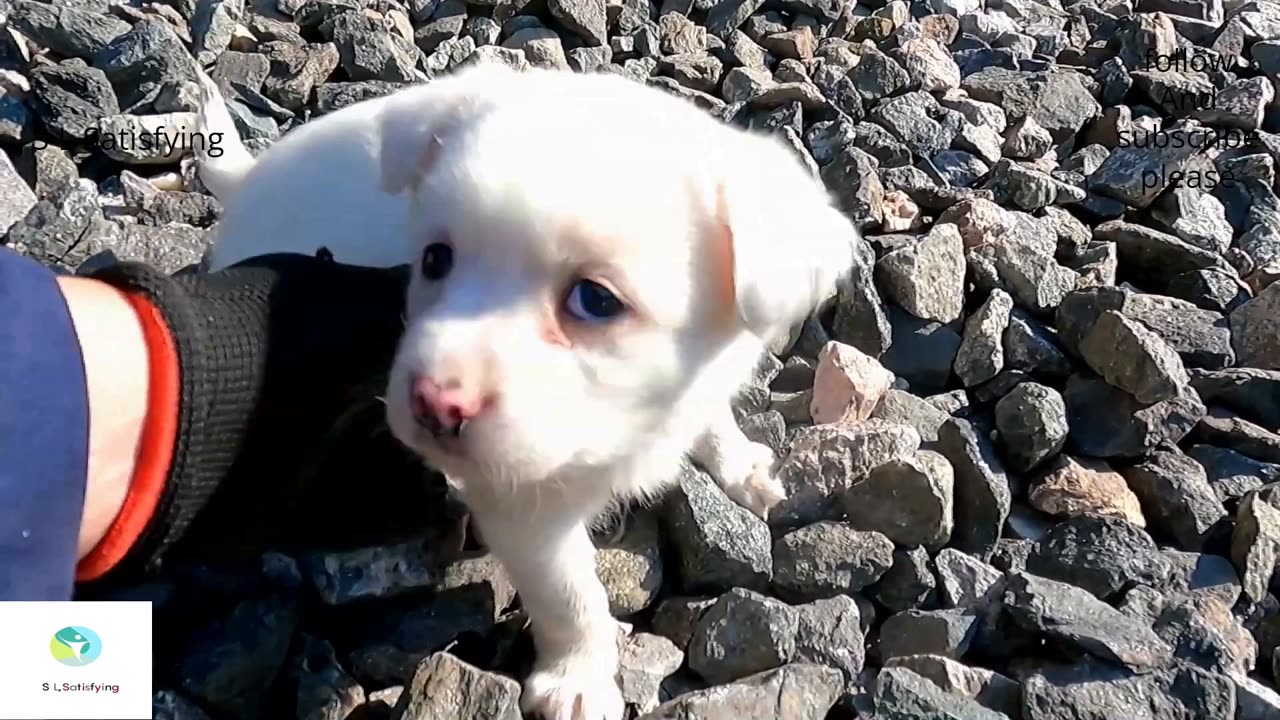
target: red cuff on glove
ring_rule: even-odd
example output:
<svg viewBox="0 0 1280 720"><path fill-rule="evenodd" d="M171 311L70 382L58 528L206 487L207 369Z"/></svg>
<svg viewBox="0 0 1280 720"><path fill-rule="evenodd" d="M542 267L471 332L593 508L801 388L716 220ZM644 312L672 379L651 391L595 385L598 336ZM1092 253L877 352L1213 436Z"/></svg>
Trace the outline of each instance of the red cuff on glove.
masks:
<svg viewBox="0 0 1280 720"><path fill-rule="evenodd" d="M105 574L123 559L147 526L154 514L162 496L172 460L179 415L180 382L178 353L172 335L156 307L139 294L124 293L140 319L148 353L149 375L147 409L133 476L122 508L103 538L77 565L75 580L80 582L97 579Z"/></svg>

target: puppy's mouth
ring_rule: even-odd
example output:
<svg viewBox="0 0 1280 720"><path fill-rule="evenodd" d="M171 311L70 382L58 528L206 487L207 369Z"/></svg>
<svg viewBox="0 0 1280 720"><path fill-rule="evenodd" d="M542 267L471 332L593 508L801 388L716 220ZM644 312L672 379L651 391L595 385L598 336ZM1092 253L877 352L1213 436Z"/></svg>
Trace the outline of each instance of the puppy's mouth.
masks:
<svg viewBox="0 0 1280 720"><path fill-rule="evenodd" d="M415 424L436 442L453 442L460 438L464 430L471 422L467 419L461 419L455 422L446 423L430 412L425 414L415 414Z"/></svg>

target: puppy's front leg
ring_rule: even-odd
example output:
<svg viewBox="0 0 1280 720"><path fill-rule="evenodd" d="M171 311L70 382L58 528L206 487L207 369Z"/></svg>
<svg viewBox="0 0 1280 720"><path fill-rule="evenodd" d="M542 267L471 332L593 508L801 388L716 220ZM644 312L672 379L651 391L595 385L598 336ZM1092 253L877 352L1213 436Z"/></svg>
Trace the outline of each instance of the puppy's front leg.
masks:
<svg viewBox="0 0 1280 720"><path fill-rule="evenodd" d="M563 505L549 510L536 501L516 502L512 497L498 507L476 506L473 517L493 554L502 562L529 616L537 654L534 670L523 686L522 706L525 712L535 713L548 720L622 720L625 707L617 682L619 624L610 615L606 591L595 572L595 552L584 517Z"/></svg>
<svg viewBox="0 0 1280 720"><path fill-rule="evenodd" d="M693 459L706 470L730 498L763 519L767 519L769 511L786 497L785 489L773 475L774 453L768 446L748 440L734 418L727 404L717 412L691 451Z"/></svg>

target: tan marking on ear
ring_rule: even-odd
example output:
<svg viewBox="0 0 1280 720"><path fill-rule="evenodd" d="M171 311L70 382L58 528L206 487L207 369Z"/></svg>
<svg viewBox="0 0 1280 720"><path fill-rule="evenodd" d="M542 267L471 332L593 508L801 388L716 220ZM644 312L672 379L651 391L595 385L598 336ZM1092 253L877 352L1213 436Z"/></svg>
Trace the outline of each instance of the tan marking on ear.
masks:
<svg viewBox="0 0 1280 720"><path fill-rule="evenodd" d="M728 204L723 185L718 183L716 191L716 209L714 225L709 249L714 277L715 299L717 308L716 319L723 322L734 316L737 304L736 291L734 234L728 220Z"/></svg>

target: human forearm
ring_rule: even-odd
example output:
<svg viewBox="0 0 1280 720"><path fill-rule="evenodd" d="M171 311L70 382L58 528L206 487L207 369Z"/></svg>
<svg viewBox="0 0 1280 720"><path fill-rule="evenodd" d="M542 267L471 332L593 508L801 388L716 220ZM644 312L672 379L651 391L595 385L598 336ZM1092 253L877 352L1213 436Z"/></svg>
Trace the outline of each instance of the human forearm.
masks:
<svg viewBox="0 0 1280 720"><path fill-rule="evenodd" d="M79 532L78 559L83 559L103 538L122 508L134 473L147 411L148 389L148 355L140 319L124 294L107 284L86 278L60 277L57 282L66 300L80 345L84 363L89 412L87 476L84 509Z"/></svg>

